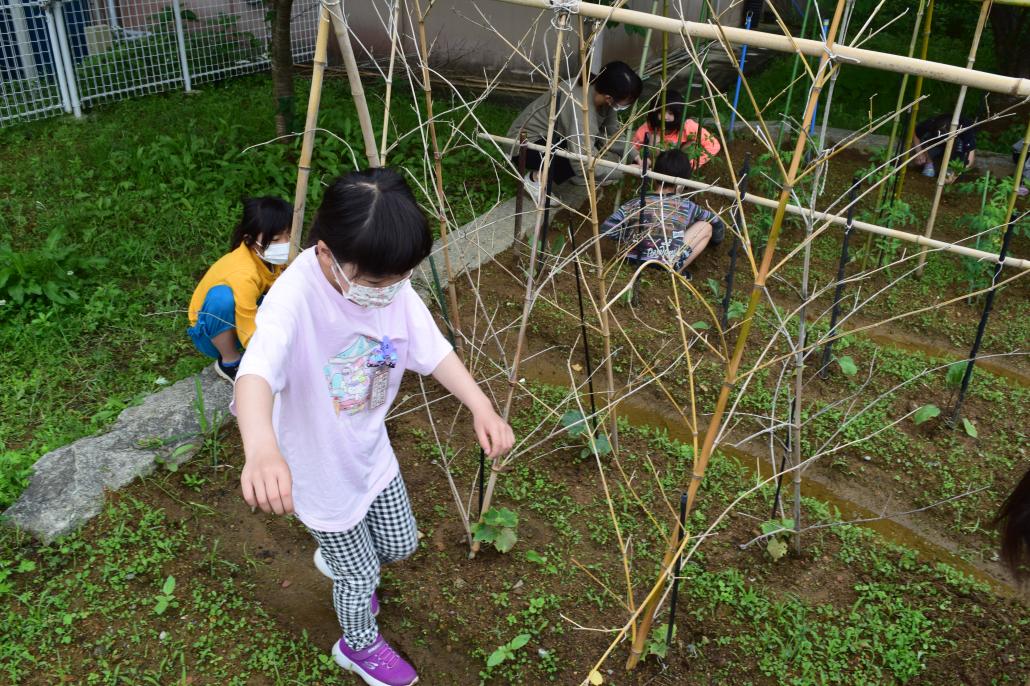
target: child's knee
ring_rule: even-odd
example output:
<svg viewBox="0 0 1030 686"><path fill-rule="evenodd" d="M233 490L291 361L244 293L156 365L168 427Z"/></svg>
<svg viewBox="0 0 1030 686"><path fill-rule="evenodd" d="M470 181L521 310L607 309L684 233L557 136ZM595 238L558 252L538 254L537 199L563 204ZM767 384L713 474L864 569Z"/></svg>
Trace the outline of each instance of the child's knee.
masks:
<svg viewBox="0 0 1030 686"><path fill-rule="evenodd" d="M412 527L411 535L390 542L390 544L383 547L380 556L382 562L388 563L400 561L409 558L416 552L418 545L418 540L417 531Z"/></svg>
<svg viewBox="0 0 1030 686"><path fill-rule="evenodd" d="M381 567L376 562L359 571L352 571L346 575L334 576L334 582L339 585L346 594L356 596L371 596L379 584Z"/></svg>

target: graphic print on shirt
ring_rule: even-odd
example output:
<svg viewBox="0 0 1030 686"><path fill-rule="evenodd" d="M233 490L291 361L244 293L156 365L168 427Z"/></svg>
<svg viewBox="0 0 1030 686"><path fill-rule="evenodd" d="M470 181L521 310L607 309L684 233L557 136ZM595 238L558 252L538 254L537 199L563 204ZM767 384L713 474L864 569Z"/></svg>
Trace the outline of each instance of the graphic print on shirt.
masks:
<svg viewBox="0 0 1030 686"><path fill-rule="evenodd" d="M384 339L384 345L364 335L359 335L353 343L330 359L325 366L324 372L333 406L337 417L342 413L353 414L379 406L382 401L370 406L370 397L375 377L382 377L384 381L389 377L383 375L384 367L378 363L384 347L390 346L388 339Z"/></svg>

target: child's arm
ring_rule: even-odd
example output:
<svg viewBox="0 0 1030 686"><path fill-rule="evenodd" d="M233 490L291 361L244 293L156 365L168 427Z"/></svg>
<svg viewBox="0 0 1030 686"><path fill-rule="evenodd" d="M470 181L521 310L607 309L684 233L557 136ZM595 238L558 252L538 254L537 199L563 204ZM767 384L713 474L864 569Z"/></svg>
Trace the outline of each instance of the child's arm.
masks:
<svg viewBox="0 0 1030 686"><path fill-rule="evenodd" d="M293 513L292 478L289 468L278 447L272 423L273 394L270 386L264 378L255 374L246 374L235 381L235 402L239 428L245 454L245 464L241 474L241 485L244 499L252 507L259 507L266 513L284 514Z"/></svg>
<svg viewBox="0 0 1030 686"><path fill-rule="evenodd" d="M512 429L495 411L492 404L476 383L453 350L442 360L432 372L432 376L472 412L475 432L480 443L487 455L492 458L507 452L511 449L514 443L514 437Z"/></svg>

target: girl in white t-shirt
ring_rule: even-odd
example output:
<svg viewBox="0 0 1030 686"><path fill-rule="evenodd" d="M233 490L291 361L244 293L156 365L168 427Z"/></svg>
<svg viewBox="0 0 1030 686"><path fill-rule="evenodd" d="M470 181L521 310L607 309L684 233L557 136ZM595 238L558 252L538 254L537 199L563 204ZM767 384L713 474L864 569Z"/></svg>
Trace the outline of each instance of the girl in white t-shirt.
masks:
<svg viewBox="0 0 1030 686"><path fill-rule="evenodd" d="M331 650L337 662L375 686L406 686L417 681L416 671L382 638L375 620L380 564L408 558L418 547L415 520L385 426L386 413L396 395L405 368L431 375L471 411L474 429L482 447L490 457L509 451L514 436L441 334L428 309L409 284L411 272L431 251L432 239L427 222L405 180L391 169L368 169L338 178L327 190L312 227L312 246L300 254L270 289L257 315L257 327L238 370L234 399L246 460L240 479L245 502L275 514L296 513L318 543L315 564L333 580L333 602L344 635Z"/></svg>

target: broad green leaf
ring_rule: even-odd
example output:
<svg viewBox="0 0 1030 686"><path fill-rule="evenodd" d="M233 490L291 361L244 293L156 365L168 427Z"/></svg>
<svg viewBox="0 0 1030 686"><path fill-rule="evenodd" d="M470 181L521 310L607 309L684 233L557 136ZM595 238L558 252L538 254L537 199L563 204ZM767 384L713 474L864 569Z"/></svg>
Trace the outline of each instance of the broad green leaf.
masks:
<svg viewBox="0 0 1030 686"><path fill-rule="evenodd" d="M611 443L606 435L600 435L594 441L596 450L599 456L604 456L610 454L612 451Z"/></svg>
<svg viewBox="0 0 1030 686"><path fill-rule="evenodd" d="M967 361L959 361L948 366L946 376L946 385L950 388L959 388L967 366Z"/></svg>
<svg viewBox="0 0 1030 686"><path fill-rule="evenodd" d="M843 356L836 359L841 368L841 371L847 376L852 376L856 374L858 370L857 366L853 359L849 356Z"/></svg>
<svg viewBox="0 0 1030 686"><path fill-rule="evenodd" d="M494 541L497 535L497 529L489 525L478 523L473 525L474 541L483 542L490 542Z"/></svg>
<svg viewBox="0 0 1030 686"><path fill-rule="evenodd" d="M162 588L162 592L166 595L170 595L174 592L176 584L175 576L168 576L164 583Z"/></svg>
<svg viewBox="0 0 1030 686"><path fill-rule="evenodd" d="M706 283L712 292L714 296L718 297L722 291L720 282L713 278L707 278Z"/></svg>
<svg viewBox="0 0 1030 686"><path fill-rule="evenodd" d="M967 418L963 417L962 419L963 427L966 433L971 437L975 438L978 436L978 432L974 424Z"/></svg>
<svg viewBox="0 0 1030 686"><path fill-rule="evenodd" d="M507 646L501 646L494 651L488 658L486 663L488 668L494 667L500 664L509 657L510 654Z"/></svg>
<svg viewBox="0 0 1030 686"><path fill-rule="evenodd" d="M914 422L918 425L923 423L939 415L941 411L935 404L928 404L919 408L913 415Z"/></svg>
<svg viewBox="0 0 1030 686"><path fill-rule="evenodd" d="M531 562L539 564L546 564L547 558L534 550L529 550L524 554L526 559Z"/></svg>
<svg viewBox="0 0 1030 686"><path fill-rule="evenodd" d="M512 651L517 650L525 646L529 641L532 635L528 634L519 634L509 643L509 647Z"/></svg>
<svg viewBox="0 0 1030 686"><path fill-rule="evenodd" d="M508 553L517 541L517 536L513 529L506 527L500 530L493 542L495 548L502 553Z"/></svg>
<svg viewBox="0 0 1030 686"><path fill-rule="evenodd" d="M587 429L583 414L576 410L570 410L563 415L560 420L561 424L565 427L570 436L577 437L585 432Z"/></svg>
<svg viewBox="0 0 1030 686"><path fill-rule="evenodd" d="M16 570L19 573L25 573L35 571L36 567L36 562L29 560L21 560Z"/></svg>
<svg viewBox="0 0 1030 686"><path fill-rule="evenodd" d="M769 538L766 548L767 551L774 561L777 561L783 557L787 552L788 548L786 542L777 537Z"/></svg>
<svg viewBox="0 0 1030 686"><path fill-rule="evenodd" d="M154 610L155 614L162 615L166 611L169 606L170 602L170 598L166 596L160 596L157 600Z"/></svg>
<svg viewBox="0 0 1030 686"><path fill-rule="evenodd" d="M699 321L692 324L691 327L696 330L706 330L710 328L710 326L707 322L703 321Z"/></svg>

